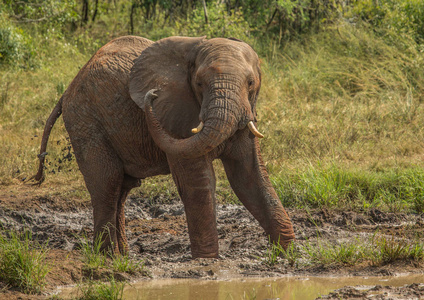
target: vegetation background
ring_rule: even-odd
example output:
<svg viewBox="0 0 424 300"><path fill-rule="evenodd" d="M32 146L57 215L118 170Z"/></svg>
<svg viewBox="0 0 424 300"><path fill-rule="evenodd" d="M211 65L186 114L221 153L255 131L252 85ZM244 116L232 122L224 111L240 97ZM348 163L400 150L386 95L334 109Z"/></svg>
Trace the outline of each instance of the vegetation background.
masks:
<svg viewBox="0 0 424 300"><path fill-rule="evenodd" d="M0 0L0 190L20 185L36 172L39 148L45 122L55 104L79 70L100 47L115 37L130 34L139 35L154 40L173 35L220 37L236 37L252 45L262 59L263 84L258 106L259 128L266 136L261 142L264 158L274 185L284 205L290 207L319 207L353 209L377 208L392 211L424 212L424 109L424 1L418 0L106 0ZM53 130L48 147L47 186L61 188L60 193L89 199L61 119ZM176 191L169 176L147 179L136 192L153 198L159 195L175 197ZM218 199L223 202L237 202L217 161Z"/></svg>

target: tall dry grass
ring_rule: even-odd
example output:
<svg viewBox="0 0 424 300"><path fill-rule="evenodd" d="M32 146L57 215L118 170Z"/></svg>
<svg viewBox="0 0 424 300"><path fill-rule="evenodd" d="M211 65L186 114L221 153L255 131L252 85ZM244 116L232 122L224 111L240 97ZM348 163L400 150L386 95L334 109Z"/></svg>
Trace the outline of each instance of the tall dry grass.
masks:
<svg viewBox="0 0 424 300"><path fill-rule="evenodd" d="M264 83L259 108L260 128L269 136L262 144L268 163L273 170L281 164L292 167L319 162L334 162L357 166L389 166L420 163L423 154L424 138L423 124L424 116L422 103L424 99L424 64L423 57L412 40L407 37L398 37L398 41L390 41L386 38L377 37L372 31L342 23L316 35L311 36L301 42L291 44L264 61Z"/></svg>

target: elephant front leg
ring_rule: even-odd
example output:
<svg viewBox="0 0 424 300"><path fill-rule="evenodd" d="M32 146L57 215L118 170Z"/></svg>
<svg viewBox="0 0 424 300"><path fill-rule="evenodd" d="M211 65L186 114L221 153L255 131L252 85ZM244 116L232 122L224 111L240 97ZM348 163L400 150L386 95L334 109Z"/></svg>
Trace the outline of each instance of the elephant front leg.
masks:
<svg viewBox="0 0 424 300"><path fill-rule="evenodd" d="M192 258L213 258L218 257L218 238L216 220L215 188L216 184L215 176L211 160L206 157L188 160L168 156L168 162L180 196L184 204L188 227L191 245Z"/></svg>
<svg viewBox="0 0 424 300"><path fill-rule="evenodd" d="M286 250L290 242L295 239L293 228L290 219L282 205L270 181L265 167L261 157L258 140L249 136L249 132L245 130L243 134L234 142L230 151L221 158L230 184L239 199L258 221L273 242L281 244Z"/></svg>

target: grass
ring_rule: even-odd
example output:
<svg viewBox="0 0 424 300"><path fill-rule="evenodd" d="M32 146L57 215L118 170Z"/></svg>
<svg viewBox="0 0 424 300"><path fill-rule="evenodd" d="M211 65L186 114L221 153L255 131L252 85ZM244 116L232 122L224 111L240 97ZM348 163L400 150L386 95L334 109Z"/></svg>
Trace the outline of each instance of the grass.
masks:
<svg viewBox="0 0 424 300"><path fill-rule="evenodd" d="M422 104L423 98L423 72L417 66L423 62L422 55L406 36L403 41L390 42L361 27L341 23L304 40L287 45L282 51L266 59L263 64L264 76L264 87L261 92L259 109L259 129L265 133L266 137L261 143L268 169L274 177L284 177L287 172L298 176L323 166L327 167L334 165L343 170L377 174L381 171L422 167L423 135L421 124L424 117ZM328 195L324 202L330 204L339 201L336 195ZM319 180L311 185L318 186L325 177L309 178ZM341 180L339 185L330 188L344 188ZM312 198L317 191L310 190ZM406 51L398 44L405 44Z"/></svg>
<svg viewBox="0 0 424 300"><path fill-rule="evenodd" d="M308 241L303 249L306 253L308 258L307 259L311 265L319 265L328 266L335 265L348 266L352 266L360 262L365 258L364 253L365 245L360 243L357 241L345 244L338 244L324 243L318 240L318 242L313 244Z"/></svg>
<svg viewBox="0 0 424 300"><path fill-rule="evenodd" d="M108 282L89 281L85 283L79 285L77 291L77 296L71 299L76 300L118 300L123 299L123 291L125 287L126 283L124 282L120 282L116 281L112 276Z"/></svg>
<svg viewBox="0 0 424 300"><path fill-rule="evenodd" d="M101 244L102 236L100 235L93 243L88 241L88 238L85 236L79 237L80 250L81 252L83 261L86 269L91 270L95 270L106 267L107 259L106 255L101 252Z"/></svg>
<svg viewBox="0 0 424 300"><path fill-rule="evenodd" d="M298 241L296 247L292 244L286 251L279 245L271 243L261 258L262 262L270 266L274 266L286 260L291 267L318 266L324 267L339 266L353 266L363 264L378 266L389 264L399 261L404 262L424 262L424 244L420 240L414 241L392 235L382 235L377 232L365 239L345 242L336 242L324 241L318 236L314 241L310 240L303 242Z"/></svg>
<svg viewBox="0 0 424 300"><path fill-rule="evenodd" d="M290 173L282 172L272 177L273 184L284 205L290 207L335 208L366 209L378 207L392 212L407 211L423 212L424 204L424 169L419 167L367 170L356 168L343 168L334 164L330 166L311 166L303 170L297 170Z"/></svg>
<svg viewBox="0 0 424 300"><path fill-rule="evenodd" d="M264 255L264 259L263 260L267 265L272 266L276 264L279 260L282 255L285 254L285 250L283 248L279 243L271 242L270 241L270 245L267 249Z"/></svg>
<svg viewBox="0 0 424 300"><path fill-rule="evenodd" d="M88 241L87 237L84 236L79 238L80 249L85 269L92 272L101 269L110 269L115 272L123 272L133 274L139 271L144 271L144 266L143 261L136 261L127 255L112 255L108 253L103 253L101 250L101 244L102 236L100 236L93 242Z"/></svg>
<svg viewBox="0 0 424 300"><path fill-rule="evenodd" d="M45 258L48 252L47 246L33 241L31 232L26 230L22 233L11 231L6 231L2 230L0 233L0 279L7 284L13 287L17 287L25 293L34 294L40 293L46 284L45 278L49 271L49 267L45 262Z"/></svg>
<svg viewBox="0 0 424 300"><path fill-rule="evenodd" d="M285 251L279 243L271 242L270 241L270 245L267 249L262 259L263 262L269 266L273 266L280 262L282 258L285 258L289 264L292 268L297 262L300 257L300 253L298 249L295 244L296 243L291 243Z"/></svg>
<svg viewBox="0 0 424 300"><path fill-rule="evenodd" d="M397 261L407 261L411 260L416 261L423 261L424 257L424 243L417 241L411 244L408 240L401 238L397 238L393 236L381 236L374 238L372 245L374 246L374 250L371 250L370 256L374 265L388 264Z"/></svg>
<svg viewBox="0 0 424 300"><path fill-rule="evenodd" d="M138 271L142 271L144 268L143 261L139 261L137 262L132 259L127 255L120 255L118 256L114 256L112 259L112 269L117 272L123 272L127 273L132 274L136 273Z"/></svg>

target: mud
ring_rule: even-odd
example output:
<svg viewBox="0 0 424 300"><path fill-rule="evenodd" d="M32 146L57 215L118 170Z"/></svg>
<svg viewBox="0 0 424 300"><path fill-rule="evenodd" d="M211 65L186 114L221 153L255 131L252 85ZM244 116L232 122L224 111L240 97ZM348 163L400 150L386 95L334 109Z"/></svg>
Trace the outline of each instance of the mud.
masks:
<svg viewBox="0 0 424 300"><path fill-rule="evenodd" d="M420 283L414 283L412 284L406 285L399 287L384 286L380 285L370 286L361 286L349 287L349 286L338 289L332 292L327 295L320 297L316 299L330 299L334 300L343 299L388 299L392 300L403 299L424 299L424 284Z"/></svg>
<svg viewBox="0 0 424 300"><path fill-rule="evenodd" d="M268 244L267 238L257 222L244 207L236 205L217 205L217 216L220 250L220 259L191 259L189 241L183 206L178 198L156 201L147 200L142 197L130 196L126 204L126 221L130 252L137 260L143 260L148 271L132 275L122 274L121 279L135 281L168 278L192 278L211 280L222 280L237 278L298 276L383 276L405 273L422 273L421 264L414 262L395 263L384 265L325 266L303 263L290 264L287 260L281 259L273 266L266 265L263 260ZM28 227L33 234L33 238L42 243L47 243L50 250L47 259L51 269L48 278L47 294L54 292L57 286L75 284L85 278L79 250L81 236L92 237L92 215L89 202L67 196L59 191L55 193L23 185L3 190L0 194L0 225L5 229L23 230ZM323 242L340 243L369 237L377 231L382 234L414 240L423 238L424 216L416 214L396 213L385 212L375 209L364 212L317 210L292 210L287 210L292 219L298 243L313 242L318 238ZM0 298L11 299L25 296L0 284ZM368 291L354 288L345 288L334 293L362 295ZM422 285L409 285L405 291L421 295ZM396 288L383 288L390 294L404 292ZM336 294L330 294L327 299L338 299Z"/></svg>

